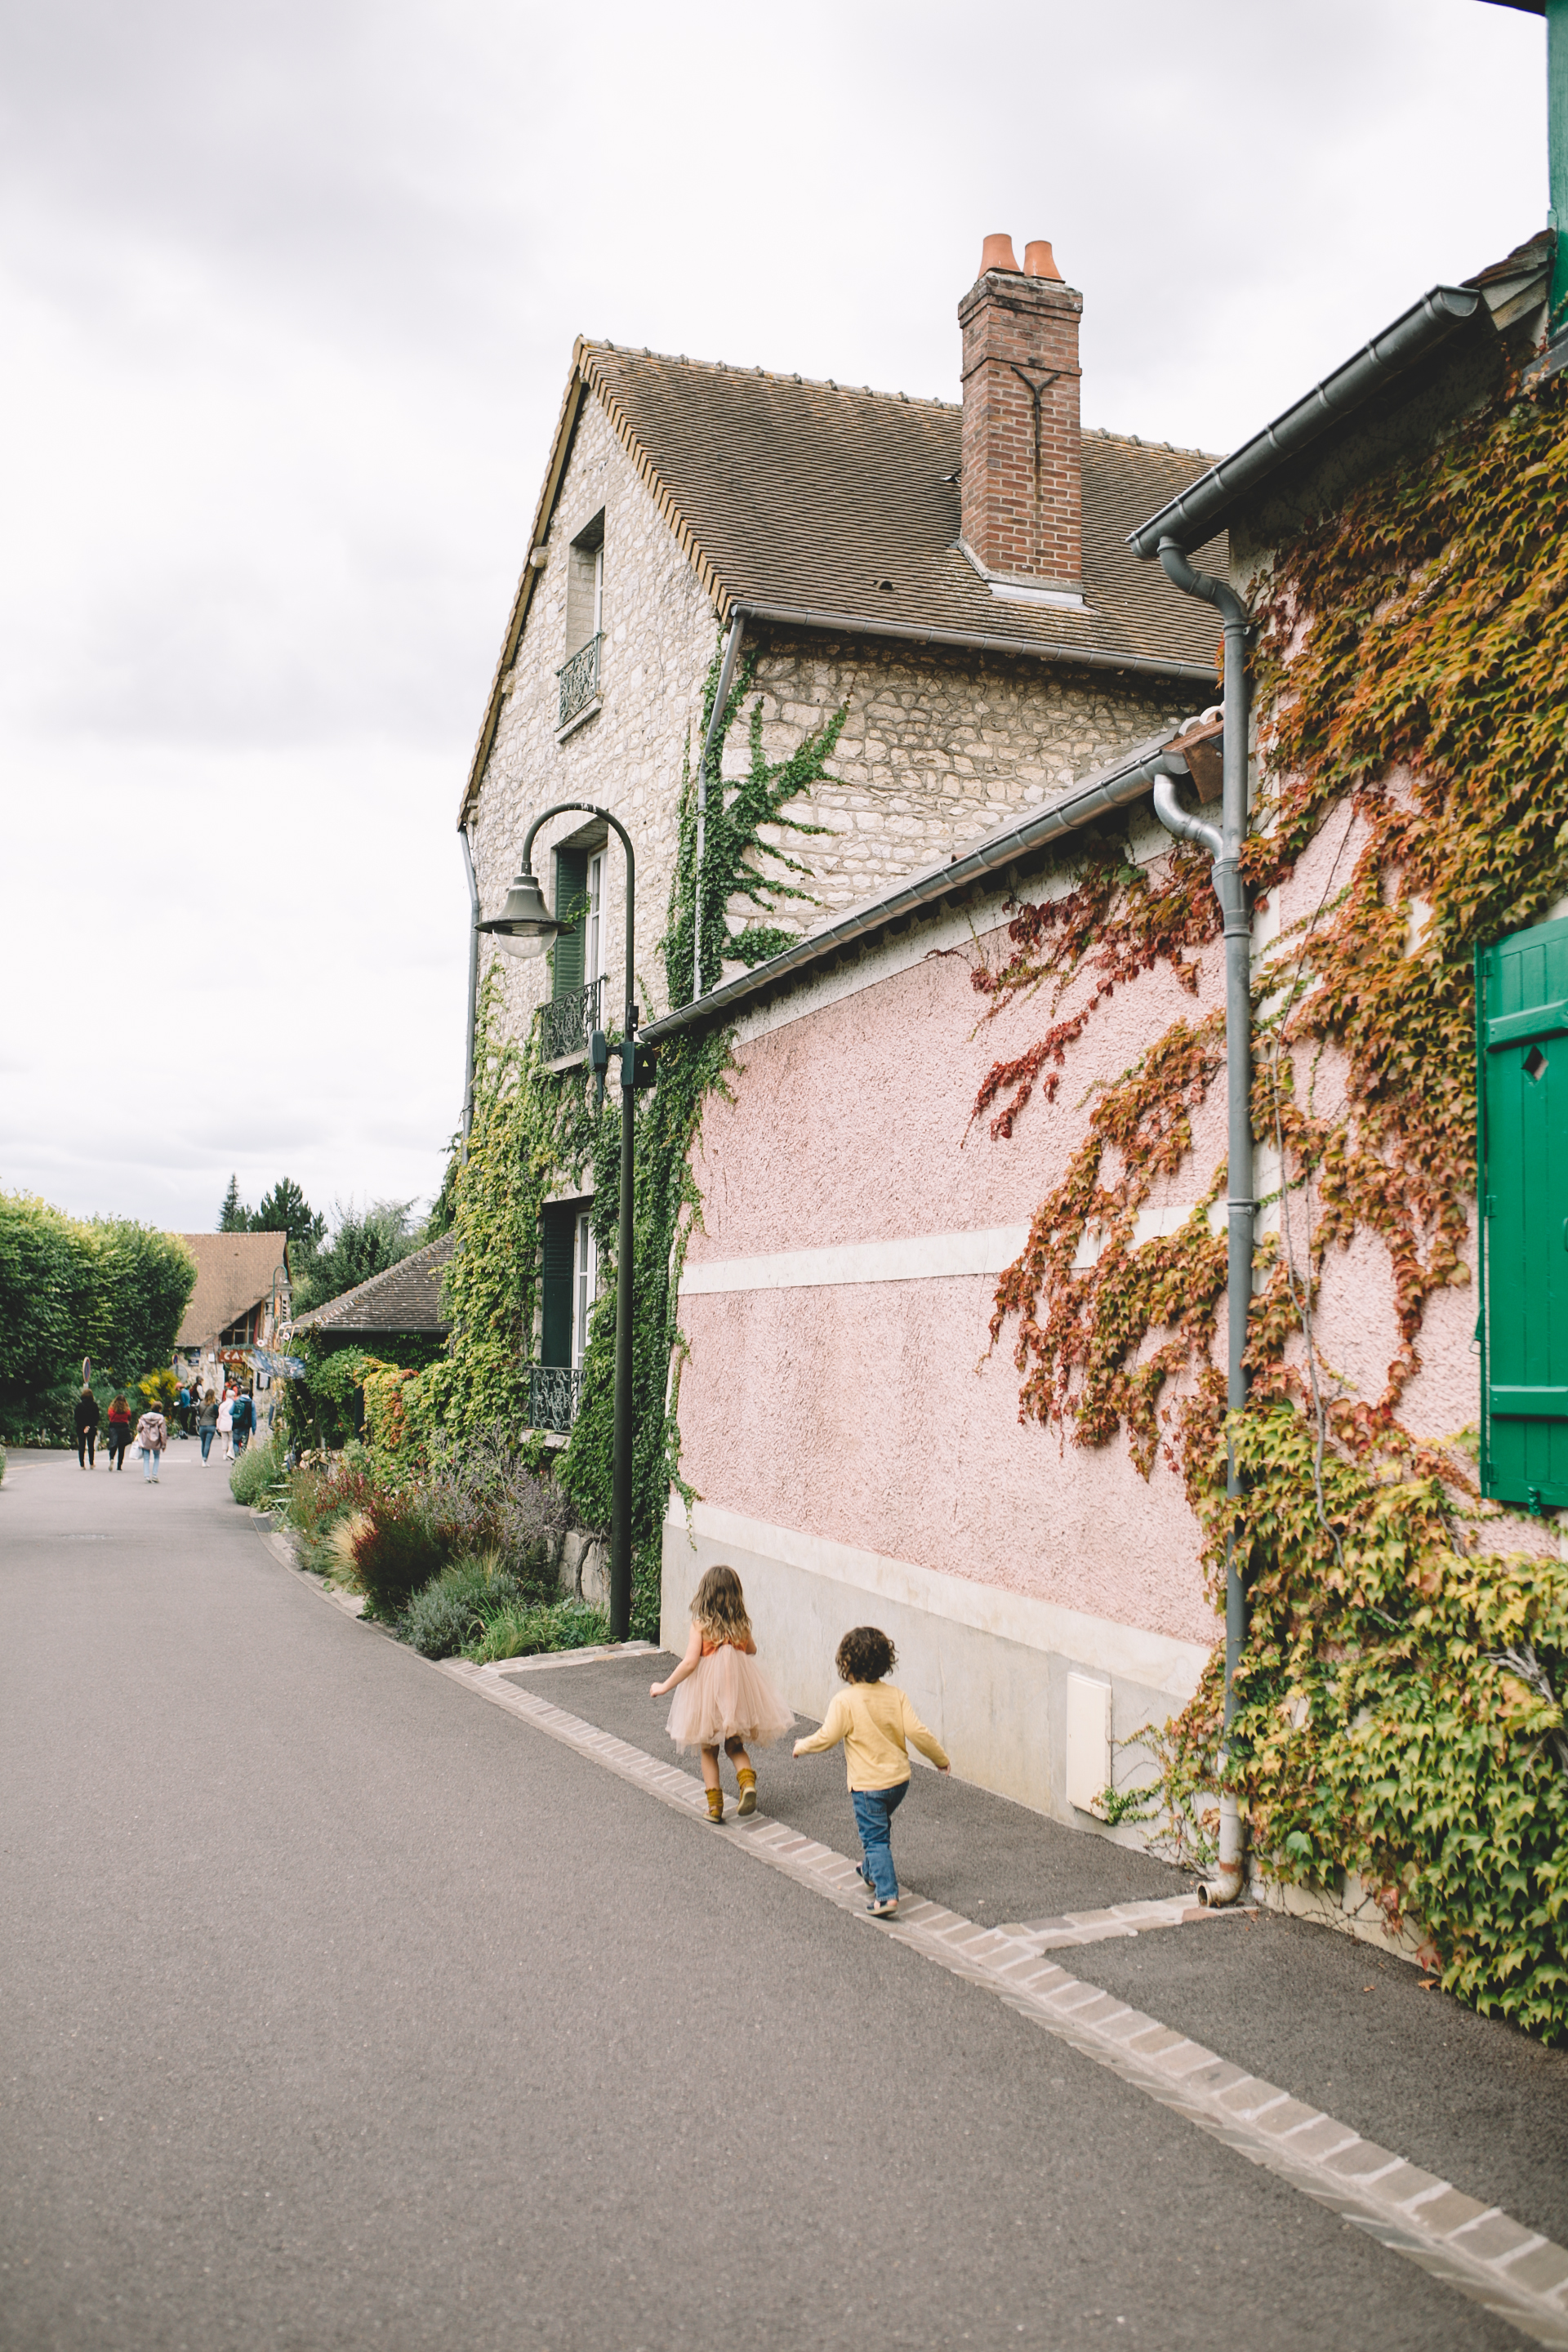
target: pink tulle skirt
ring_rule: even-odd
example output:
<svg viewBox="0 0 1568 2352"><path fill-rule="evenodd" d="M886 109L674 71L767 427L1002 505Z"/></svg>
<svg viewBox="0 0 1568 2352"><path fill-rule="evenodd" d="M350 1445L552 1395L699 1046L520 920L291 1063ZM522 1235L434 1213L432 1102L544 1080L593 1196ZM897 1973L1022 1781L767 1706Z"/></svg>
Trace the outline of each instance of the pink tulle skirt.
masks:
<svg viewBox="0 0 1568 2352"><path fill-rule="evenodd" d="M726 1643L702 1659L694 1673L676 1689L667 1728L679 1750L703 1747L721 1747L732 1737L750 1744L768 1746L793 1730L795 1718L753 1656Z"/></svg>

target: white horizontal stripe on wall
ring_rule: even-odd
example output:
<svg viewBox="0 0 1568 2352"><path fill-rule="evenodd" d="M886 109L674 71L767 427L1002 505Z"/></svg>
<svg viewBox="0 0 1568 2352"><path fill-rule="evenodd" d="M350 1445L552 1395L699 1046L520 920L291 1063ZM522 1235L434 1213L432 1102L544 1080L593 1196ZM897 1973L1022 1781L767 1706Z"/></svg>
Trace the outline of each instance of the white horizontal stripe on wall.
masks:
<svg viewBox="0 0 1568 2352"><path fill-rule="evenodd" d="M1211 1649L1174 1635L1100 1617L1071 1607L762 1520L695 1498L689 1519L679 1496L672 1495L668 1523L682 1543L696 1538L850 1588L857 1593L926 1612L931 1615L1031 1649L1058 1654L1079 1665L1121 1677L1184 1701L1195 1691Z"/></svg>
<svg viewBox="0 0 1568 2352"><path fill-rule="evenodd" d="M1022 1253L1029 1234L1025 1225L826 1246L685 1265L680 1280L680 1296L780 1289L998 1274Z"/></svg>

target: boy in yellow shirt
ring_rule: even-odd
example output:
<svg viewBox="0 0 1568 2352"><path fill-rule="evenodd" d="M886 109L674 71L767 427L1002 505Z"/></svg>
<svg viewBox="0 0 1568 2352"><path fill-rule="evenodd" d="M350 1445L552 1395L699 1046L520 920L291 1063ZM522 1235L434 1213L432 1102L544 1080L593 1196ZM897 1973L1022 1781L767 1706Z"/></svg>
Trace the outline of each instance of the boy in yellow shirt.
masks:
<svg viewBox="0 0 1568 2352"><path fill-rule="evenodd" d="M847 1783L866 1859L860 1874L873 1896L867 1908L874 1917L892 1917L898 1913L899 1888L890 1852L890 1818L905 1795L911 1775L907 1746L911 1742L942 1772L950 1769L949 1758L915 1713L904 1691L883 1681L897 1661L893 1643L879 1628L859 1627L846 1634L836 1652L835 1667L847 1687L835 1698L818 1732L795 1743L794 1756L825 1751L843 1741L846 1752Z"/></svg>

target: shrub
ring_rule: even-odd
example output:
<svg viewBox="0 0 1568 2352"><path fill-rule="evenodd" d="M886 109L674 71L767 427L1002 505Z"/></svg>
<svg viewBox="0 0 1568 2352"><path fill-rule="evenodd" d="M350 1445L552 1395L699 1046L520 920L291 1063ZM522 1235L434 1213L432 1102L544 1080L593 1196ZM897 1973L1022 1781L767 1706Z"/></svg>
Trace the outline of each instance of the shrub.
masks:
<svg viewBox="0 0 1568 2352"><path fill-rule="evenodd" d="M531 1471L501 1433L495 1433L469 1444L436 1471L424 1486L425 1502L433 1525L440 1528L452 1556L498 1554L501 1567L541 1601L552 1600L557 1591L553 1565L562 1537L574 1521L571 1507L552 1481Z"/></svg>
<svg viewBox="0 0 1568 2352"><path fill-rule="evenodd" d="M280 1465L274 1457L271 1447L252 1443L237 1460L230 1473L230 1488L236 1502L247 1508L260 1505L274 1484Z"/></svg>
<svg viewBox="0 0 1568 2352"><path fill-rule="evenodd" d="M526 1606L528 1597L520 1582L500 1567L497 1554L455 1560L441 1575L412 1598L400 1627L405 1638L425 1656L437 1659L454 1655L471 1640L481 1639L490 1620L504 1609Z"/></svg>
<svg viewBox="0 0 1568 2352"><path fill-rule="evenodd" d="M356 1580L375 1616L394 1621L405 1610L414 1594L438 1574L451 1556L453 1547L448 1533L435 1523L425 1498L411 1491L373 1494L364 1513L365 1525L352 1541Z"/></svg>
<svg viewBox="0 0 1568 2352"><path fill-rule="evenodd" d="M288 1524L297 1532L301 1563L314 1572L355 1581L353 1557L344 1558L337 1539L338 1530L366 1511L376 1490L371 1478L358 1465L339 1455L317 1456L301 1463L289 1477L284 1508Z"/></svg>
<svg viewBox="0 0 1568 2352"><path fill-rule="evenodd" d="M552 1603L523 1603L500 1610L485 1627L482 1637L465 1653L474 1660L484 1663L546 1652L568 1650L606 1643L610 1635L606 1614L575 1601L563 1600Z"/></svg>

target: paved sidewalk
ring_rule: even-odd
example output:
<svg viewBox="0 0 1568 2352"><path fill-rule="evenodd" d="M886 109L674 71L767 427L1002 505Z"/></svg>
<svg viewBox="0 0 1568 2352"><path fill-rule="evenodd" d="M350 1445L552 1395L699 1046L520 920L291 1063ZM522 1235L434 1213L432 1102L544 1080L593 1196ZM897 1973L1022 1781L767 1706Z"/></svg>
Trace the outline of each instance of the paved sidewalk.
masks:
<svg viewBox="0 0 1568 2352"><path fill-rule="evenodd" d="M1408 1960L1311 1923L1265 1911L1105 1940L1054 1956L1085 1979L1352 2127L1557 2242L1568 2246L1568 2050L1548 2050L1503 2023L1485 2020L1432 1987ZM989 1927L1176 1893L1195 1884L1190 1875L934 1772L919 1769L895 1823L894 1853L906 1898L921 1895ZM647 1696L676 1662L667 1654L514 1680L654 1756L679 1760L664 1729L670 1704ZM790 1759L787 1741L758 1756L760 1811L839 1852L858 1852L840 1753Z"/></svg>

